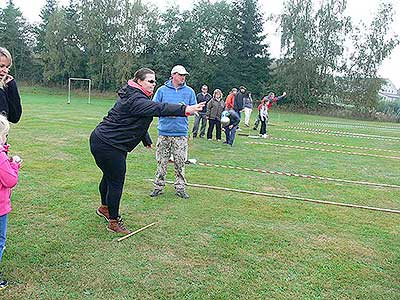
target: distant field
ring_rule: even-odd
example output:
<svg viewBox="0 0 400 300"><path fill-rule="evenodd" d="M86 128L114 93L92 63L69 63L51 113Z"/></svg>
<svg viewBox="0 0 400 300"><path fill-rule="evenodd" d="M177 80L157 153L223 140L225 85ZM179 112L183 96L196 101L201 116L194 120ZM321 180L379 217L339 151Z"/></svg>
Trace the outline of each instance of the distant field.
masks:
<svg viewBox="0 0 400 300"><path fill-rule="evenodd" d="M127 227L133 230L158 220L158 225L120 243L114 241L116 236L106 231L106 223L94 213L99 203L98 184L101 175L90 154L88 136L114 102L96 98L86 105L86 95L73 98L70 105L66 104L67 94L52 94L46 89L24 88L22 92L24 113L20 123L12 127L9 138L11 154L19 154L24 160L19 184L13 193L13 210L9 219L8 244L2 268L11 286L0 293L0 299L290 299L400 299L400 214L380 212L229 192L188 187L189 201L175 197L172 185L167 186L165 194L155 199L148 197L153 185L144 179L153 178L156 169L155 150L147 150L141 144L128 157L128 169L121 209ZM217 142L198 139L190 141L189 156L199 162L374 183L400 186L400 124L366 122L277 112L272 108L270 115L269 139L253 139L239 135L232 148ZM369 186L360 184L277 175L228 168L188 165L185 170L188 182L313 199L400 210L400 187ZM150 132L154 142L157 138L155 117ZM258 135L254 130L243 128L242 134ZM169 168L168 179L174 180L172 164ZM327 152L314 149L333 150L342 152ZM269 143L265 145L248 142Z"/></svg>

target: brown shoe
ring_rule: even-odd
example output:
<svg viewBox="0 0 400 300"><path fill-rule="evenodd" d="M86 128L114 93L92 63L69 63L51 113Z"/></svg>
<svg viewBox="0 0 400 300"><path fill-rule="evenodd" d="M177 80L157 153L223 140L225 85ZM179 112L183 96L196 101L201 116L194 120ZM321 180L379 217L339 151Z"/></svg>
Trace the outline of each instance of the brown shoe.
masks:
<svg viewBox="0 0 400 300"><path fill-rule="evenodd" d="M97 208L96 213L98 216L103 217L104 217L104 219L108 222L110 217L109 214L108 207L105 205L101 205L101 206Z"/></svg>
<svg viewBox="0 0 400 300"><path fill-rule="evenodd" d="M107 229L108 230L112 232L118 233L127 234L131 233L131 231L124 227L126 226L123 225L123 221L121 217L117 217L119 218L117 220L113 219L110 219L108 224Z"/></svg>

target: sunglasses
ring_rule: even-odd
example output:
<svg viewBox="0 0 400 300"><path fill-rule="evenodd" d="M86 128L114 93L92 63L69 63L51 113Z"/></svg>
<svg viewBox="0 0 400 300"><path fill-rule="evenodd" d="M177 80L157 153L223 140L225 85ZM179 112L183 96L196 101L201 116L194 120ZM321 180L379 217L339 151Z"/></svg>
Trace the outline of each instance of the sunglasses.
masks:
<svg viewBox="0 0 400 300"><path fill-rule="evenodd" d="M157 81L153 80L145 80L148 82L152 84L157 84Z"/></svg>

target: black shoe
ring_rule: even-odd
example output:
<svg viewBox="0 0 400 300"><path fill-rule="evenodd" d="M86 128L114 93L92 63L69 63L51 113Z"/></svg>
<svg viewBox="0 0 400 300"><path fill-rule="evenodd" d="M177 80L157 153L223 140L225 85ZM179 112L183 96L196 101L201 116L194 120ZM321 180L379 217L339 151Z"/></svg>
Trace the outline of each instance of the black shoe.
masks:
<svg viewBox="0 0 400 300"><path fill-rule="evenodd" d="M150 197L156 197L164 193L164 191L160 189L155 189L150 195Z"/></svg>
<svg viewBox="0 0 400 300"><path fill-rule="evenodd" d="M184 199L188 199L189 197L189 195L184 191L176 191L176 195L179 197L183 198Z"/></svg>
<svg viewBox="0 0 400 300"><path fill-rule="evenodd" d="M5 280L0 280L0 290L4 289L8 286L8 282Z"/></svg>

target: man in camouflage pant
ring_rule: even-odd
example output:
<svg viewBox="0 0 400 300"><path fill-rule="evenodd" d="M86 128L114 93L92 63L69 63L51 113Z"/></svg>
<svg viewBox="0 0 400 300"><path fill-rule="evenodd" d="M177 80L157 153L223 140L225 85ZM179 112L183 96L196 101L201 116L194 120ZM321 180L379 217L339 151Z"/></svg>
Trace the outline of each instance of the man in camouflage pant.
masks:
<svg viewBox="0 0 400 300"><path fill-rule="evenodd" d="M186 183L184 173L185 162L187 158L188 142L187 138L188 132L188 117L159 117L158 129L159 137L157 143L156 157L157 161L157 171L154 183L154 189L150 196L155 197L163 194L165 184L168 162L171 156L173 157L175 170L175 185L176 195L185 199L190 198L185 189ZM186 70L183 66L177 65L171 70L171 79L158 89L154 96L153 101L164 103L171 103L191 105L196 104L196 96L192 88L188 87L185 83L185 79L188 74Z"/></svg>
<svg viewBox="0 0 400 300"><path fill-rule="evenodd" d="M175 172L175 187L176 191L185 191L185 183L184 169L185 163L187 159L187 152L188 148L187 137L182 136L178 137L166 136L159 136L157 143L156 160L157 158L157 170L156 177L154 183L154 190L163 190L165 185L166 176L167 170L167 165L170 159L171 155L173 156Z"/></svg>

